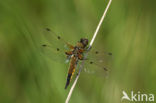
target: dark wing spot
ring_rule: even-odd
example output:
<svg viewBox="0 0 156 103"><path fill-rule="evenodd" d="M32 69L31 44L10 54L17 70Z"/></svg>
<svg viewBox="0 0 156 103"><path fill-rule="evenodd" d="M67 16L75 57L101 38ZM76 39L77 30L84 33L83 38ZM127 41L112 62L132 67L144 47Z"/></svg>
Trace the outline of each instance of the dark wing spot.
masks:
<svg viewBox="0 0 156 103"><path fill-rule="evenodd" d="M56 38L61 39L61 37L59 36Z"/></svg>
<svg viewBox="0 0 156 103"><path fill-rule="evenodd" d="M46 28L47 31L52 31L48 28Z"/></svg>
<svg viewBox="0 0 156 103"><path fill-rule="evenodd" d="M98 54L100 52L97 51L94 53Z"/></svg>
<svg viewBox="0 0 156 103"><path fill-rule="evenodd" d="M60 51L60 49L58 48L55 50Z"/></svg>
<svg viewBox="0 0 156 103"><path fill-rule="evenodd" d="M45 47L48 46L44 44L41 46Z"/></svg>
<svg viewBox="0 0 156 103"><path fill-rule="evenodd" d="M90 60L90 64L93 64L92 60L91 62Z"/></svg>
<svg viewBox="0 0 156 103"><path fill-rule="evenodd" d="M103 69L106 71L108 71L107 68L104 67Z"/></svg>
<svg viewBox="0 0 156 103"><path fill-rule="evenodd" d="M110 53L109 51L108 55L112 55L111 51Z"/></svg>

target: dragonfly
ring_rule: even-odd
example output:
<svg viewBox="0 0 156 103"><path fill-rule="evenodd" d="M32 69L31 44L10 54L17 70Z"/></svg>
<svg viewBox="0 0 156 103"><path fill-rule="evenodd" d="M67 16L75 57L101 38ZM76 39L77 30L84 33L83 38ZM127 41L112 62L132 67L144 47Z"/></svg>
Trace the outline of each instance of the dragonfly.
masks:
<svg viewBox="0 0 156 103"><path fill-rule="evenodd" d="M55 60L53 61L58 61L62 63L64 62L68 63L69 61L69 65L68 74L66 80L65 88L66 90L71 81L76 69L79 66L77 65L82 63L82 61L85 61L84 70L87 71L86 68L100 68L101 70L108 71L108 69L106 65L108 64L107 62L109 57L113 54L111 53L103 52L96 50L98 49L93 49L89 50L88 47L89 47L88 44L89 40L86 38L82 38L75 44L77 45L72 45L68 42L61 37L63 36L58 35L50 29L48 28L46 28L44 34L45 39L46 37L47 43L43 44L42 44L44 51L44 53L50 57L50 59ZM88 51L88 58L84 58L84 56Z"/></svg>

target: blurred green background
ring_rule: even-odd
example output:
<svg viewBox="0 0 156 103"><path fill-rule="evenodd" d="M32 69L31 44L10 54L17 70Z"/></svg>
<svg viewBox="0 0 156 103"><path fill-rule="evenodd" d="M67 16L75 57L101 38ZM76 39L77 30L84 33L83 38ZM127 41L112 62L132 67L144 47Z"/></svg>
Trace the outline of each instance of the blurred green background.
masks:
<svg viewBox="0 0 156 103"><path fill-rule="evenodd" d="M90 40L92 36L107 4L109 0L34 0L0 0L0 103L63 103L67 96L69 89L65 90L64 89L68 67L68 65L50 61L41 53L41 45L43 42L43 34L42 29L46 27L52 28L55 32L63 34L64 39L75 43L82 37L88 37ZM94 47L102 46L113 53L112 67L107 78L100 78L94 75L81 74L75 89L71 98L70 103L121 103L122 91L126 91L129 95L132 90L137 93L138 92L149 94L149 93L156 94L156 44L156 12L155 14L156 7L155 5L156 1L152 0L113 0L110 8L93 46ZM125 103L129 103L129 101L124 101Z"/></svg>

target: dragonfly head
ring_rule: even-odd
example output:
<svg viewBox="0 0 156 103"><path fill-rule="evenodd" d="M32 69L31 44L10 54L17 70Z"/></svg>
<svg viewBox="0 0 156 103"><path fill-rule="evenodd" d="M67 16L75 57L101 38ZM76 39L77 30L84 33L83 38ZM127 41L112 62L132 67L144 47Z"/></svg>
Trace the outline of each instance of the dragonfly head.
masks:
<svg viewBox="0 0 156 103"><path fill-rule="evenodd" d="M81 37L80 42L83 46L85 48L88 44L88 39L84 38L82 38Z"/></svg>

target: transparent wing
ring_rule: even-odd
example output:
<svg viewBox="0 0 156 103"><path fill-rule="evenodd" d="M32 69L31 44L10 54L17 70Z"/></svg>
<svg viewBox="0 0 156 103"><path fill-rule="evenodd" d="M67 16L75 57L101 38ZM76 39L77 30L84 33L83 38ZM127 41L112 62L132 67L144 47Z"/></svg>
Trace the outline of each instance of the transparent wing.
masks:
<svg viewBox="0 0 156 103"><path fill-rule="evenodd" d="M42 51L44 55L45 55L50 59L54 61L63 63L63 62L65 63L66 62L68 58L65 53L66 52L70 50L70 48L71 50L73 46L68 43L63 39L61 35L58 35L50 29L48 28L46 28L43 32L43 36L45 39L45 41L42 45Z"/></svg>
<svg viewBox="0 0 156 103"><path fill-rule="evenodd" d="M112 58L112 53L103 51L96 49L91 49L88 53L87 59L83 62L85 62L83 71L84 71L90 74L93 74L105 76L108 75L109 72L111 68Z"/></svg>

